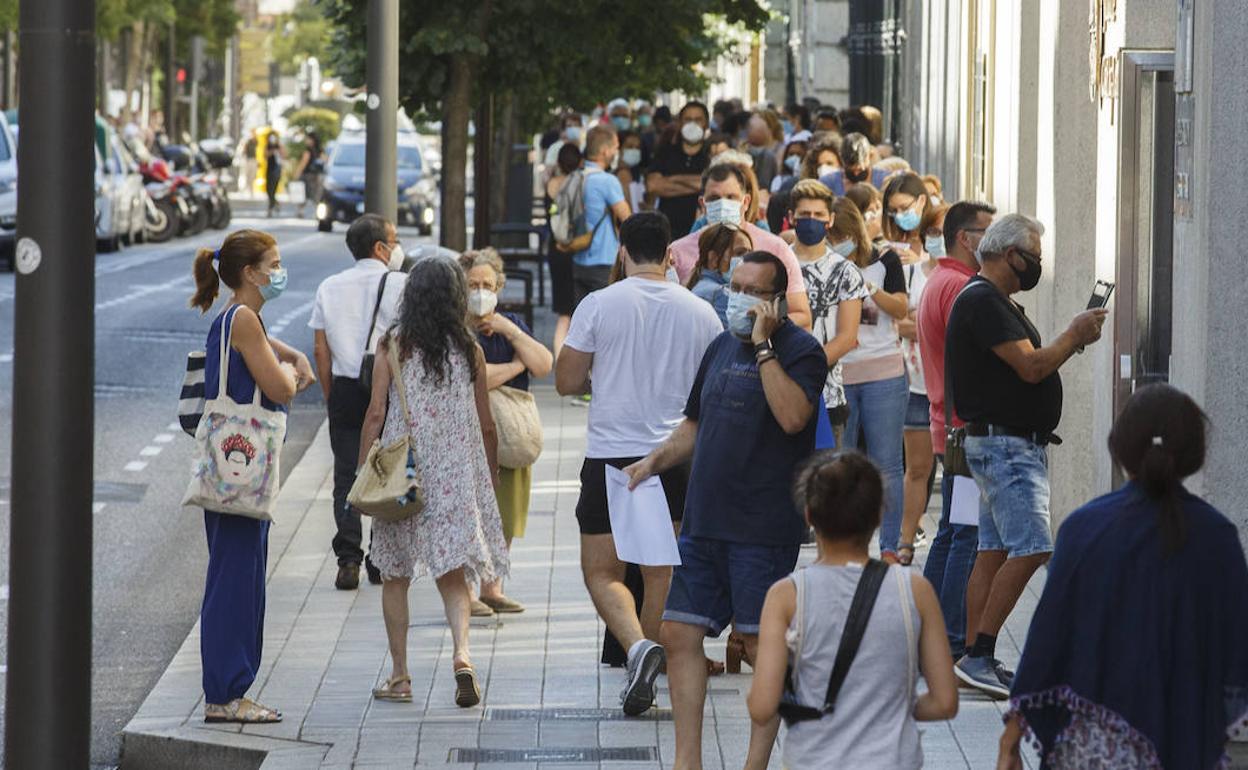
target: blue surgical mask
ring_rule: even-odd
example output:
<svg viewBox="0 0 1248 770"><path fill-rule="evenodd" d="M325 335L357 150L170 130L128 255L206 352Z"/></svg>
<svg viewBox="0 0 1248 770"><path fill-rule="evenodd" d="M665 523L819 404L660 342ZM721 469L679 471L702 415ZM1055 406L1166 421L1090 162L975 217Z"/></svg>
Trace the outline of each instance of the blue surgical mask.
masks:
<svg viewBox="0 0 1248 770"><path fill-rule="evenodd" d="M925 250L932 258L941 258L946 256L946 248L943 236L927 236L925 239Z"/></svg>
<svg viewBox="0 0 1248 770"><path fill-rule="evenodd" d="M751 339L755 318L747 314L749 310L763 300L759 298L742 292L735 292L729 291L726 315L728 330L741 339L746 340Z"/></svg>
<svg viewBox="0 0 1248 770"><path fill-rule="evenodd" d="M707 225L723 224L740 225L742 216L741 209L741 201L723 198L705 203Z"/></svg>
<svg viewBox="0 0 1248 770"><path fill-rule="evenodd" d="M645 113L643 113L637 116L637 122L639 127L646 128L650 126L652 121L652 115Z"/></svg>
<svg viewBox="0 0 1248 770"><path fill-rule="evenodd" d="M288 276L286 269L282 268L272 270L269 274L269 283L258 287L260 294L265 301L270 301L275 299L281 295L286 288Z"/></svg>
<svg viewBox="0 0 1248 770"><path fill-rule="evenodd" d="M856 243L851 239L847 239L831 246L832 251L846 259L850 259L856 249Z"/></svg>
<svg viewBox="0 0 1248 770"><path fill-rule="evenodd" d="M790 120L784 119L786 120L782 120L782 125L783 133L787 136L791 135L794 131L794 126Z"/></svg>
<svg viewBox="0 0 1248 770"><path fill-rule="evenodd" d="M794 220L794 228L797 238L803 245L814 246L826 238L827 230L827 222L813 218L806 217Z"/></svg>
<svg viewBox="0 0 1248 770"><path fill-rule="evenodd" d="M619 131L629 130L631 124L631 119L627 116L612 116L610 119L614 127Z"/></svg>
<svg viewBox="0 0 1248 770"><path fill-rule="evenodd" d="M796 174L800 164L800 156L796 155L791 155L785 158L784 163L785 166L791 174Z"/></svg>
<svg viewBox="0 0 1248 770"><path fill-rule="evenodd" d="M734 257L730 259L730 265L728 270L721 273L723 276L726 282L730 279L733 272L743 261L743 257Z"/></svg>
<svg viewBox="0 0 1248 770"><path fill-rule="evenodd" d="M921 218L920 214L912 209L907 210L893 215L895 223L903 232L911 232L918 228Z"/></svg>
<svg viewBox="0 0 1248 770"><path fill-rule="evenodd" d="M564 135L566 141L572 143L577 143L580 141L582 133L582 128L579 126L569 126L565 128Z"/></svg>
<svg viewBox="0 0 1248 770"><path fill-rule="evenodd" d="M638 165L641 161L641 148L626 148L621 150L621 162L626 166L631 168Z"/></svg>

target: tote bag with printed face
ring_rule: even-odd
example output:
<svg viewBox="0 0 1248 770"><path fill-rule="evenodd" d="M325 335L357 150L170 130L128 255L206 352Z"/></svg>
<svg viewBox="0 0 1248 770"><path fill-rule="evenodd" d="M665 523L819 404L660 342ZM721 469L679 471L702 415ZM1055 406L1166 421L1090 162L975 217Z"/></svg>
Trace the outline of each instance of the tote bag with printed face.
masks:
<svg viewBox="0 0 1248 770"><path fill-rule="evenodd" d="M195 436L196 445L190 480L182 504L269 521L280 482L279 464L281 445L285 435L287 415L283 412L264 409L261 404L261 388L256 384L251 404L240 404L231 399L227 389L230 343L233 317L239 306L228 311L222 322L218 398L207 400Z"/></svg>

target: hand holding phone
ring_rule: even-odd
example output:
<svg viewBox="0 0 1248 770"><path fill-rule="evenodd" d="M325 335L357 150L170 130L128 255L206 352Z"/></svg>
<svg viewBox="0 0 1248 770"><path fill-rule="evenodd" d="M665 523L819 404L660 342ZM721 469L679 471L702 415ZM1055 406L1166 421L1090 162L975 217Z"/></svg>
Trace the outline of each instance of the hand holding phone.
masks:
<svg viewBox="0 0 1248 770"><path fill-rule="evenodd" d="M1101 280L1096 280L1092 294L1087 306L1088 310L1103 308L1107 306L1111 297L1115 287L1114 283Z"/></svg>

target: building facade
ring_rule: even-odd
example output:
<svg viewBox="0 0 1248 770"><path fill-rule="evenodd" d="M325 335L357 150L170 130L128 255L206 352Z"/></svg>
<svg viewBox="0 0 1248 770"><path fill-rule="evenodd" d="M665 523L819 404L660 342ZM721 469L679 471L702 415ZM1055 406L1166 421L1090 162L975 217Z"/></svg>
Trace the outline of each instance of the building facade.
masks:
<svg viewBox="0 0 1248 770"><path fill-rule="evenodd" d="M1238 330L1236 256L1248 239L1248 199L1232 181L1237 159L1248 144L1242 125L1248 113L1248 58L1239 53L1248 41L1248 16L1239 4L1197 0L932 0L905 5L906 45L903 55L902 146L915 168L941 176L951 198L976 198L1039 218L1044 224L1044 279L1023 301L1045 338L1053 339L1087 303L1096 279L1117 284L1102 341L1062 368L1067 398L1060 433L1066 442L1050 452L1055 520L1121 481L1104 448L1113 419L1134 387L1166 380L1190 393L1209 412L1213 426L1208 465L1192 486L1240 524L1248 523L1248 477L1239 466L1237 438L1248 426L1248 337Z"/></svg>

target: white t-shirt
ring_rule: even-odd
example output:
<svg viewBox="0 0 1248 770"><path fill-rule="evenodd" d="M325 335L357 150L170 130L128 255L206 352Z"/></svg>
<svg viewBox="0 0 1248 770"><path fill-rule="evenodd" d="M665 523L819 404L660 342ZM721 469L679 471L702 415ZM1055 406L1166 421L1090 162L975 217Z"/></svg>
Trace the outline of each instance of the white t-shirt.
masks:
<svg viewBox="0 0 1248 770"><path fill-rule="evenodd" d="M873 299L868 298L863 301L863 310L858 335L859 346L841 358L843 364L851 365L900 354L899 339L894 319L875 304ZM861 274L866 281L887 291L891 288L886 281L886 259L895 259L895 256L886 256L861 269ZM898 285L895 291L902 291L905 286Z"/></svg>
<svg viewBox="0 0 1248 770"><path fill-rule="evenodd" d="M592 355L592 397L589 407L586 457L596 459L642 457L663 443L683 419L683 411L702 358L710 343L723 331L713 307L676 283L633 276L590 294L575 308L565 346Z"/></svg>
<svg viewBox="0 0 1248 770"><path fill-rule="evenodd" d="M912 394L927 395L919 343L902 337L901 343L909 380L909 389ZM907 283L908 299L910 311L917 313L921 297L928 279L928 273L924 268L924 261L904 266Z"/></svg>
<svg viewBox="0 0 1248 770"><path fill-rule="evenodd" d="M377 259L368 258L357 262L350 268L324 279L318 288L309 324L313 330L324 330L331 353L333 376L357 378L361 367L382 276L391 271ZM378 340L396 320L407 276L401 272L386 278L384 294L373 329L371 350L375 351Z"/></svg>

